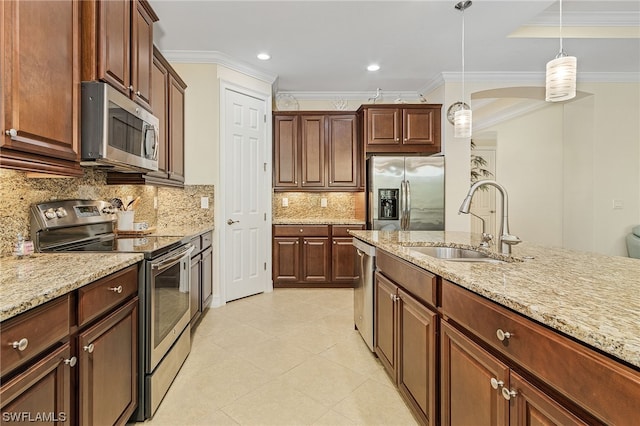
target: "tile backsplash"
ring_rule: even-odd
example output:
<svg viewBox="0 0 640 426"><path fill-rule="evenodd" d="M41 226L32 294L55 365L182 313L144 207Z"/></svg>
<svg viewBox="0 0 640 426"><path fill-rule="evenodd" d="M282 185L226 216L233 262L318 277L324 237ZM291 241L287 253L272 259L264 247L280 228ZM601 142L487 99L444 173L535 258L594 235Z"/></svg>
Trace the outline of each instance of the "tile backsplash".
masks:
<svg viewBox="0 0 640 426"><path fill-rule="evenodd" d="M364 192L276 192L273 196L273 209L272 213L274 219L355 219L364 220ZM287 207L283 206L283 200L286 200ZM326 207L322 207L324 202L326 202Z"/></svg>
<svg viewBox="0 0 640 426"><path fill-rule="evenodd" d="M185 189L159 187L143 185L106 185L106 174L100 170L86 169L82 178L29 178L26 173L0 168L0 252L0 256L11 255L18 232L29 237L29 208L31 204L60 199L91 199L108 200L115 197L125 200L129 196L133 198L140 196L141 200L136 209L135 221L145 221L160 231L169 224L197 226L213 226L214 190L213 185L200 185L186 186ZM204 196L209 197L209 208L205 209L200 208L200 198ZM153 205L157 198L157 208Z"/></svg>

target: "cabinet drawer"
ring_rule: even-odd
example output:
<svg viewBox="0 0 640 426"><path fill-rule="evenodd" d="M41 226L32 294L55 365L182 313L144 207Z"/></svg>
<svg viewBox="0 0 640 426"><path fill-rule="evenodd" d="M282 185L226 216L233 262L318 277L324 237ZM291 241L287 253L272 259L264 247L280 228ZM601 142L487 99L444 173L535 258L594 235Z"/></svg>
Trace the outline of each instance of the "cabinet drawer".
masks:
<svg viewBox="0 0 640 426"><path fill-rule="evenodd" d="M57 342L68 336L70 327L70 298L68 294L2 323L1 327L2 333L2 343L0 351L0 371L3 376L31 359ZM21 351L17 346L19 341L27 344ZM16 348L12 347L15 341Z"/></svg>
<svg viewBox="0 0 640 426"><path fill-rule="evenodd" d="M520 366L606 423L613 424L626 424L630 418L640 418L640 405L636 403L640 398L640 373L617 362L524 317L443 279L442 290L442 313L470 331L494 349L505 355ZM497 334L499 330L510 333L510 337L499 340Z"/></svg>
<svg viewBox="0 0 640 426"><path fill-rule="evenodd" d="M376 268L387 277L394 281L406 290L422 301L432 306L437 306L437 277L429 272L415 266L386 252L380 250L376 250Z"/></svg>
<svg viewBox="0 0 640 426"><path fill-rule="evenodd" d="M363 225L332 225L332 236L335 237L351 237L350 233L349 235L349 230L359 230L363 229Z"/></svg>
<svg viewBox="0 0 640 426"><path fill-rule="evenodd" d="M82 288L78 289L78 326L82 326L98 316L116 306L138 292L138 269L136 264L132 266L108 276Z"/></svg>
<svg viewBox="0 0 640 426"><path fill-rule="evenodd" d="M212 232L208 232L201 235L201 249L203 250L211 246L212 244Z"/></svg>
<svg viewBox="0 0 640 426"><path fill-rule="evenodd" d="M329 236L329 225L301 225L297 226L291 225L274 225L274 229L273 236L277 237L314 236Z"/></svg>

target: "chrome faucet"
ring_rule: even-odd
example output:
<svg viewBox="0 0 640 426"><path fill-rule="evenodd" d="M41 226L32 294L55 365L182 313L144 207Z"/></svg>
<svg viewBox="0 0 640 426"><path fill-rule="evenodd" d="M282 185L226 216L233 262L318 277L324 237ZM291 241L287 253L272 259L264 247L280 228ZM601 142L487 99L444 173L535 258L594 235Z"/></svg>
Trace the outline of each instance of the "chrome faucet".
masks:
<svg viewBox="0 0 640 426"><path fill-rule="evenodd" d="M502 197L502 216L500 234L498 241L501 253L505 255L511 255L511 246L520 243L521 241L518 237L509 233L508 214L508 197L506 189L500 184L492 180L480 180L472 184L467 195L463 201L459 209L459 213L469 214L472 197L477 189L486 185L494 186L500 193Z"/></svg>
<svg viewBox="0 0 640 426"><path fill-rule="evenodd" d="M480 247L487 248L489 247L494 236L486 232L486 226L485 219L478 215L477 215L469 210L469 214L475 217L481 221L482 223L482 239L480 245Z"/></svg>

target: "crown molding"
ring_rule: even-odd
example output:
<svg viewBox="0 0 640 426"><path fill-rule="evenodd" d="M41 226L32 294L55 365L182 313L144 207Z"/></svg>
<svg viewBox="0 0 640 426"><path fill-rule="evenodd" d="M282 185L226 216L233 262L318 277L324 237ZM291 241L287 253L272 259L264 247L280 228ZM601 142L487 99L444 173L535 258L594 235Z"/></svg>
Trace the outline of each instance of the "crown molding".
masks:
<svg viewBox="0 0 640 426"><path fill-rule="evenodd" d="M293 96L297 99L306 100L326 100L345 99L360 100L372 98L376 93L375 89L371 91L280 91L276 94L284 94ZM409 100L418 99L419 92L415 91L388 91L382 90L381 93L382 97L387 100L387 102L400 98L408 101Z"/></svg>
<svg viewBox="0 0 640 426"><path fill-rule="evenodd" d="M208 51L169 50L161 52L169 62L178 63L190 63L213 64L221 65L249 76L270 84L274 84L277 80L278 76L266 72L258 69L246 63L237 60L228 55L218 51Z"/></svg>

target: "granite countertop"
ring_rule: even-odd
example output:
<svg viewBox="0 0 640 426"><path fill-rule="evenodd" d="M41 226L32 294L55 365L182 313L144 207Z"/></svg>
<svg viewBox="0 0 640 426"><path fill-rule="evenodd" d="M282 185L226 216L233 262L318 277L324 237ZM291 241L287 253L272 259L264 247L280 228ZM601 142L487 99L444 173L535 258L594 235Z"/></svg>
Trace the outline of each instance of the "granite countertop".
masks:
<svg viewBox="0 0 640 426"><path fill-rule="evenodd" d="M449 262L411 251L411 246L450 246L466 248L478 248L480 235L461 232L398 231L351 231L352 235L472 291L626 362L640 369L640 260L543 246L525 242L513 247L511 263L498 263ZM492 257L500 258L493 245L490 251Z"/></svg>
<svg viewBox="0 0 640 426"><path fill-rule="evenodd" d="M278 225L364 225L366 221L357 219L346 219L324 218L274 218L272 221L273 224Z"/></svg>
<svg viewBox="0 0 640 426"><path fill-rule="evenodd" d="M0 261L0 321L3 321L47 302L110 274L142 260L143 254L121 253L37 253L22 259L10 257L3 257Z"/></svg>
<svg viewBox="0 0 640 426"><path fill-rule="evenodd" d="M209 232L214 230L214 225L210 226L173 226L167 227L160 229L156 229L150 236L173 236L190 237L194 237L205 232Z"/></svg>

